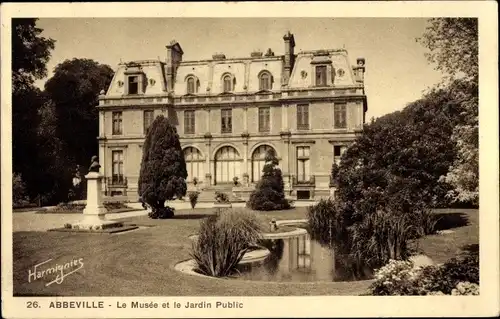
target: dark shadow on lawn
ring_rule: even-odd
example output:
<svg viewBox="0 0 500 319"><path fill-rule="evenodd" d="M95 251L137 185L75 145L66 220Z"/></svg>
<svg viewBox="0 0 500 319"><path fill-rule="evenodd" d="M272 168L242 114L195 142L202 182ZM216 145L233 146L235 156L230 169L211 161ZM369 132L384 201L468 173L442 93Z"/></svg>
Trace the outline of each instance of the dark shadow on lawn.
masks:
<svg viewBox="0 0 500 319"><path fill-rule="evenodd" d="M437 231L466 226L469 224L469 220L467 215L463 213L438 213L436 214L437 220L437 222L435 226L435 230Z"/></svg>
<svg viewBox="0 0 500 319"><path fill-rule="evenodd" d="M462 247L463 251L471 253L478 253L479 251L479 244L469 244Z"/></svg>
<svg viewBox="0 0 500 319"><path fill-rule="evenodd" d="M173 218L170 219L184 219L188 220L193 219L200 219L208 217L214 214L206 213L208 214L175 214Z"/></svg>
<svg viewBox="0 0 500 319"><path fill-rule="evenodd" d="M58 294L43 293L13 293L13 297L56 297L63 296Z"/></svg>

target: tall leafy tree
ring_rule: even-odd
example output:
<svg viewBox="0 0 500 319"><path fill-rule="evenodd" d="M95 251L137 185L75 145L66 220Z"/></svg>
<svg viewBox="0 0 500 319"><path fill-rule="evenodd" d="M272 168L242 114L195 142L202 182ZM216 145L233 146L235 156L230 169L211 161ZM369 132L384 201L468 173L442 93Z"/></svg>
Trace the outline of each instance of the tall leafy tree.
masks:
<svg viewBox="0 0 500 319"><path fill-rule="evenodd" d="M143 146L143 155L141 165L138 191L142 201L151 207L152 211L150 215L151 218L169 218L174 216L174 209L165 206L166 201L185 196L187 189L186 183L187 173L185 160L176 129L169 121L168 119L161 115L154 120L149 129Z"/></svg>
<svg viewBox="0 0 500 319"><path fill-rule="evenodd" d="M57 119L56 132L62 143L67 160L66 166L72 171L78 165L87 166L89 160L98 150L98 144L97 137L99 133L97 104L100 91L108 88L114 73L110 67L89 59L75 59L67 60L55 67L54 74L45 85L45 92L52 102Z"/></svg>
<svg viewBox="0 0 500 319"><path fill-rule="evenodd" d="M456 159L446 175L441 180L454 186L448 195L456 202L467 202L477 205L479 194L478 182L479 178L478 161L479 157L478 144L478 48L478 18L438 18L429 20L429 24L423 37L419 39L420 43L429 50L427 57L430 62L435 64L437 69L443 71L446 75L446 84L450 93L455 95L455 99L460 102L461 108L460 117L461 121L457 125L452 136L458 150Z"/></svg>
<svg viewBox="0 0 500 319"><path fill-rule="evenodd" d="M42 30L36 26L37 19L25 18L12 19L12 139L13 171L20 174L26 185L27 194L33 197L40 193L38 180L38 174L43 169L37 163L39 155L42 151L37 146L37 129L40 121L39 110L45 101L43 94L34 84L35 79L41 79L47 75L46 65L49 60L56 41L41 36Z"/></svg>

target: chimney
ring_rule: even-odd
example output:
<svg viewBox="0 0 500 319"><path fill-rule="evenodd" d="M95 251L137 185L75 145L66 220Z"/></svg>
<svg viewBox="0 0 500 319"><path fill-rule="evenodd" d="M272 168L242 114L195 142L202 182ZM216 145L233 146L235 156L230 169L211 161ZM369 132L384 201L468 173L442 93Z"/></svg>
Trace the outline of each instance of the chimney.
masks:
<svg viewBox="0 0 500 319"><path fill-rule="evenodd" d="M286 35L283 37L285 46L284 65L284 83L287 84L290 78L291 73L294 65L294 58L295 60L294 51L295 43L293 34L291 34L289 30Z"/></svg>
<svg viewBox="0 0 500 319"><path fill-rule="evenodd" d="M358 57L356 66L354 68L355 78L357 82L364 82L365 64L365 59L363 58L359 58Z"/></svg>
<svg viewBox="0 0 500 319"><path fill-rule="evenodd" d="M173 40L165 47L167 48L166 67L167 87L169 91L173 90L176 74L177 69L181 61L182 61L183 51L180 45L177 41Z"/></svg>

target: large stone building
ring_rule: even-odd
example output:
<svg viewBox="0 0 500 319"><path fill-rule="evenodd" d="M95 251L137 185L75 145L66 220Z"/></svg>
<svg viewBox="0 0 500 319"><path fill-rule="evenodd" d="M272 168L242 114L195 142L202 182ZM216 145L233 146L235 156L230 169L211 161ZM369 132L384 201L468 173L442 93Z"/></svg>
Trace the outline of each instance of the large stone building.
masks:
<svg viewBox="0 0 500 319"><path fill-rule="evenodd" d="M99 96L99 155L105 180L103 188L108 196L125 195L133 200L138 198L137 192L143 142L148 128L156 116L163 114L176 126L186 158L189 184L196 177L203 188L232 183L234 177L238 177L240 182L252 184L260 179L266 149L273 148L279 158L288 197L316 198L328 195L332 161L338 160L348 144L361 132L367 107L364 83L365 61L359 57L355 66L351 66L346 49L326 49L294 52L295 43L294 36L288 32L283 38L284 54L278 56L270 49L266 52L249 52L249 57L227 58L222 53L214 54L210 60L184 61L181 45L174 41L166 45L166 61L154 60L120 63L108 90Z"/></svg>

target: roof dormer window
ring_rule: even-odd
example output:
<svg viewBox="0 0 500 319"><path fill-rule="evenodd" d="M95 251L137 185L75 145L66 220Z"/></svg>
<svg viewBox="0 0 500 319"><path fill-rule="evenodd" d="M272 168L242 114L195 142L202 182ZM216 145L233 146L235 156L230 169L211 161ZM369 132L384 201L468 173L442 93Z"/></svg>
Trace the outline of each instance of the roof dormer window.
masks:
<svg viewBox="0 0 500 319"><path fill-rule="evenodd" d="M128 94L138 94L139 92L139 76L128 76Z"/></svg>
<svg viewBox="0 0 500 319"><path fill-rule="evenodd" d="M327 84L327 66L325 65L315 66L315 75L316 73L315 81L315 85L318 86L326 86Z"/></svg>
<svg viewBox="0 0 500 319"><path fill-rule="evenodd" d="M259 90L262 91L268 91L272 89L272 77L270 73L266 71L263 71L259 76Z"/></svg>
<svg viewBox="0 0 500 319"><path fill-rule="evenodd" d="M199 85L200 87L199 80L194 76L189 76L186 81L187 89L187 94L194 94L198 93Z"/></svg>
<svg viewBox="0 0 500 319"><path fill-rule="evenodd" d="M222 77L222 81L223 91L225 93L234 91L235 82L236 82L234 77L230 74L226 74Z"/></svg>

